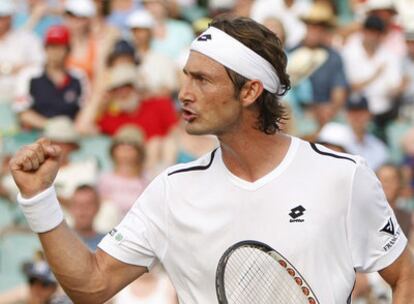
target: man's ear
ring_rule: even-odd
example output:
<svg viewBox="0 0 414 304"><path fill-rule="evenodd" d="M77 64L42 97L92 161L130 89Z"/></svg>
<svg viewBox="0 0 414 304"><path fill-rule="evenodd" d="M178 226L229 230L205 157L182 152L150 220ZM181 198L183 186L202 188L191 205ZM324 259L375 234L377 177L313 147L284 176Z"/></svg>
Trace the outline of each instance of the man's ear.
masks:
<svg viewBox="0 0 414 304"><path fill-rule="evenodd" d="M263 86L262 82L258 80L250 80L246 82L241 90L240 95L240 99L242 106L247 107L248 107L254 103L262 93L264 89Z"/></svg>

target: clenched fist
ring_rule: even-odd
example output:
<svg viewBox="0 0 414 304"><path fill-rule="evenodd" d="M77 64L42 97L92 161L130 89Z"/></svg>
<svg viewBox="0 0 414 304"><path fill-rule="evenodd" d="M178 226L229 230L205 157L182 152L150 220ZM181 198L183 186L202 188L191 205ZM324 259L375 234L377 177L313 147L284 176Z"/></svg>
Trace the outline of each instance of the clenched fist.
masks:
<svg viewBox="0 0 414 304"><path fill-rule="evenodd" d="M10 162L9 166L14 180L20 191L21 195L25 198L30 198L41 192L51 186L57 174L59 168L61 151L59 147L51 144L49 140L42 138L37 141L33 144L25 146L17 152Z"/></svg>

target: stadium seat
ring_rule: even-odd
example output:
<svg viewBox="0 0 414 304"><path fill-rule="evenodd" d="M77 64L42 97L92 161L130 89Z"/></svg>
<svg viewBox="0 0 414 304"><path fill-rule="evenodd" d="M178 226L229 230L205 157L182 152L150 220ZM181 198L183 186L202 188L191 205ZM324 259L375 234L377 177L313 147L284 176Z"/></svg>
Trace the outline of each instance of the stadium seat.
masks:
<svg viewBox="0 0 414 304"><path fill-rule="evenodd" d="M40 243L36 235L31 232L28 229L12 227L10 228L4 228L0 230L0 293L23 284L26 280L24 275L21 270L24 262L33 260L36 251L38 251L41 247Z"/></svg>
<svg viewBox="0 0 414 304"><path fill-rule="evenodd" d="M10 202L0 198L0 229L1 229L12 224L13 223L14 215L14 209Z"/></svg>

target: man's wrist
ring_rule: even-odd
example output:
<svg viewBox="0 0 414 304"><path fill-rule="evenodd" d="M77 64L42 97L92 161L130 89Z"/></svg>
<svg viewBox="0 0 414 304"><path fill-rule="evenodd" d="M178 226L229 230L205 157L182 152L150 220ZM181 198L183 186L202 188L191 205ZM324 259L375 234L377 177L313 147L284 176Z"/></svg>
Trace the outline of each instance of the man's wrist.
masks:
<svg viewBox="0 0 414 304"><path fill-rule="evenodd" d="M63 220L63 213L60 207L59 203L57 199L55 190L53 186L51 186L43 191L29 198L24 198L20 192L18 195L17 200L27 220L30 227L33 231L37 233L41 233L49 231L53 229L59 225Z"/></svg>

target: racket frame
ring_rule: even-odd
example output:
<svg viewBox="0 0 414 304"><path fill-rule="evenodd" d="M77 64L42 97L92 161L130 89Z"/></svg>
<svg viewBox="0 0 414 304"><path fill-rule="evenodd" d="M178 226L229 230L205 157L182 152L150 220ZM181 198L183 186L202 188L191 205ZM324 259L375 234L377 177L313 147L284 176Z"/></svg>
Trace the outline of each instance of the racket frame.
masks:
<svg viewBox="0 0 414 304"><path fill-rule="evenodd" d="M216 273L216 289L217 297L219 304L228 304L225 291L224 276L226 267L228 260L234 251L242 247L253 247L258 249L266 253L271 256L280 267L285 268L287 272L291 275L296 284L302 288L307 288L309 295L303 294L308 298L309 304L318 304L320 303L315 294L312 290L310 286L306 281L301 274L284 256L274 249L268 245L262 242L253 240L245 240L236 243L231 246L224 252L219 261L217 266ZM298 278L303 282L300 285L294 278ZM280 260L276 260L279 256L286 265L281 264ZM292 269L294 272L293 276L287 269Z"/></svg>

